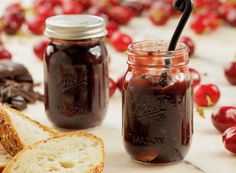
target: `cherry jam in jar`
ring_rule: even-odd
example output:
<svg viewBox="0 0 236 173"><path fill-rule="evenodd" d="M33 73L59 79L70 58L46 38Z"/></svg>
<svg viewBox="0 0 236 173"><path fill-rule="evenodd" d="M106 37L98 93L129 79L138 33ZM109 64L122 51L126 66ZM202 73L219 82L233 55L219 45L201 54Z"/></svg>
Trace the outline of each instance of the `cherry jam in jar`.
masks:
<svg viewBox="0 0 236 173"><path fill-rule="evenodd" d="M101 125L107 112L109 87L108 74L108 57L106 48L103 39L106 34L105 23L103 19L99 17L87 15L61 15L48 18L46 21L46 27L45 34L50 40L45 52L44 68L45 74L45 107L48 118L53 124L60 128L79 129L83 129L95 127Z"/></svg>
<svg viewBox="0 0 236 173"><path fill-rule="evenodd" d="M128 154L136 161L146 164L168 164L183 160L189 149L193 132L193 106L192 97L191 76L187 66L188 62L188 49L184 43L178 43L176 51L166 51L168 47L168 42L144 41L131 44L128 50L128 70L127 70L123 87L123 101L122 105L123 111L123 134L124 146ZM167 68L166 62L171 63Z"/></svg>

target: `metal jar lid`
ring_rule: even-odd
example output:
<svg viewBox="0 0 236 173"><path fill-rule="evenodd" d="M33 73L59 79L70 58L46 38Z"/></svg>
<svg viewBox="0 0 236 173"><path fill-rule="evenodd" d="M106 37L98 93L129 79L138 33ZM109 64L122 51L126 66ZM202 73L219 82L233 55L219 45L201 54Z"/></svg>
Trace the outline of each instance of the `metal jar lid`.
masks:
<svg viewBox="0 0 236 173"><path fill-rule="evenodd" d="M49 18L46 20L46 24L45 35L52 38L67 40L79 40L96 38L106 36L107 32L105 28L105 20L102 18L97 16L87 15L57 15L59 16L54 16Z"/></svg>

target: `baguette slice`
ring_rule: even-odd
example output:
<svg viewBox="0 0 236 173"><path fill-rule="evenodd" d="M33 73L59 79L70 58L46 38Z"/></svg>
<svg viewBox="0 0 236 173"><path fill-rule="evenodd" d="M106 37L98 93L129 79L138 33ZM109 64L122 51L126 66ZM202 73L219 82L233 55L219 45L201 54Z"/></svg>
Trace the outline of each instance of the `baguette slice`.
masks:
<svg viewBox="0 0 236 173"><path fill-rule="evenodd" d="M7 164L11 161L12 157L12 156L8 154L1 144L0 145L0 172L2 172L2 171Z"/></svg>
<svg viewBox="0 0 236 173"><path fill-rule="evenodd" d="M98 173L102 172L104 165L104 145L101 139L89 133L85 132L73 132L44 140L31 145L20 152L16 155L3 171L3 173L49 173L47 172L54 173Z"/></svg>
<svg viewBox="0 0 236 173"><path fill-rule="evenodd" d="M0 137L1 141L0 141L2 145L9 154L13 156L15 155L24 148L29 145L38 141L47 139L56 135L59 135L57 131L49 128L31 119L25 115L20 112L16 110L3 105L0 105Z"/></svg>

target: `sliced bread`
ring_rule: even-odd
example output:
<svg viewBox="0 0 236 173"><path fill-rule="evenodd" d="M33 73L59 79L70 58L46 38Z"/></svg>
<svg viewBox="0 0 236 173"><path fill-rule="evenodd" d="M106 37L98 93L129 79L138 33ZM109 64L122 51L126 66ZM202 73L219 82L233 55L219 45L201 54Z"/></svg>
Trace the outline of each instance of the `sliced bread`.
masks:
<svg viewBox="0 0 236 173"><path fill-rule="evenodd" d="M0 172L2 172L2 171L7 164L11 161L12 157L12 156L8 154L1 144L0 145Z"/></svg>
<svg viewBox="0 0 236 173"><path fill-rule="evenodd" d="M101 139L89 133L85 132L73 132L69 133L55 137L50 138L44 141L38 142L29 146L17 154L3 171L3 173L46 173L50 172L55 173L98 173L102 172L104 165L104 145Z"/></svg>
<svg viewBox="0 0 236 173"><path fill-rule="evenodd" d="M42 140L47 139L56 135L59 135L57 131L49 128L31 119L27 116L16 110L8 107L4 105L0 105L0 141L2 145L9 154L13 156L15 155L24 148L29 145L38 141Z"/></svg>

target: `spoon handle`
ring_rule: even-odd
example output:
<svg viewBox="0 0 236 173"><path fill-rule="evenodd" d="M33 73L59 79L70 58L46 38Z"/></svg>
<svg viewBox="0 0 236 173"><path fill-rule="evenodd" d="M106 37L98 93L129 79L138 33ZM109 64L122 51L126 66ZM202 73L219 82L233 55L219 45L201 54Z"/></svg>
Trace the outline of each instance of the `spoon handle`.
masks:
<svg viewBox="0 0 236 173"><path fill-rule="evenodd" d="M193 4L192 0L175 0L174 3L174 8L178 11L182 13L181 19L180 20L174 33L172 37L169 45L168 50L169 51L175 50L178 40L188 20L190 16L193 9Z"/></svg>

